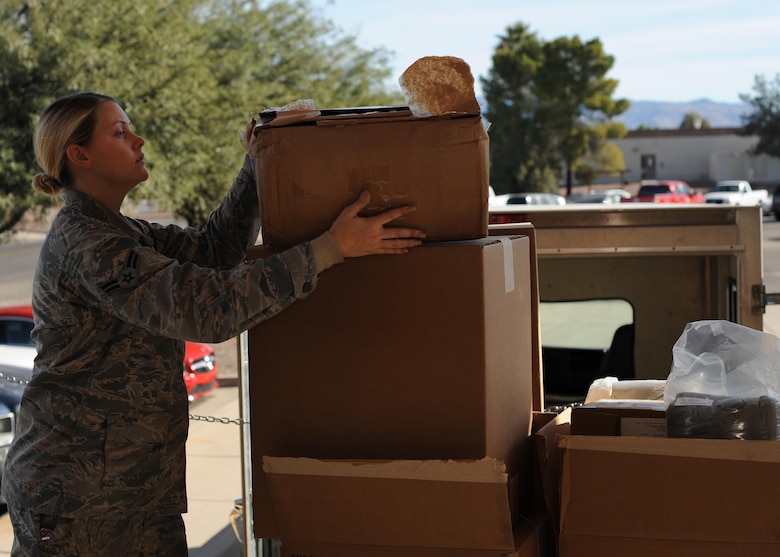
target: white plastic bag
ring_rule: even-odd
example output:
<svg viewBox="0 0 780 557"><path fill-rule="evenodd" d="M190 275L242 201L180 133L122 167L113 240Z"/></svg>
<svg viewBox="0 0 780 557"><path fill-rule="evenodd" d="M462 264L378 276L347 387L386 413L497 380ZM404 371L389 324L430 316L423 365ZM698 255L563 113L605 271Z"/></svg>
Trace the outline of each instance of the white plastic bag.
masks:
<svg viewBox="0 0 780 557"><path fill-rule="evenodd" d="M704 320L688 323L672 349L673 363L666 385L664 399L667 406L672 403L679 393L690 392L719 396L756 397L764 395L780 400L780 339L773 335L724 320Z"/></svg>
<svg viewBox="0 0 780 557"><path fill-rule="evenodd" d="M673 363L665 388L664 399L667 415L667 432L668 436L729 439L778 439L778 402L780 398L780 339L770 334L727 321L708 320L688 323L673 349Z"/></svg>

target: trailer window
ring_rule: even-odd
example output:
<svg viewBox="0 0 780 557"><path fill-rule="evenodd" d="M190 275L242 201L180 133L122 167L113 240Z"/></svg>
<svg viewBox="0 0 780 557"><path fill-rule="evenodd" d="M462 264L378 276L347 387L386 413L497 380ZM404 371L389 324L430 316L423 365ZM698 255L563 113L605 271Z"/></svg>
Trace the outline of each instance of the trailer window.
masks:
<svg viewBox="0 0 780 557"><path fill-rule="evenodd" d="M540 308L542 355L546 405L583 401L594 378L613 376L623 379L633 378L635 374L634 361L634 311L632 305L624 299L601 299L603 300L541 301Z"/></svg>
<svg viewBox="0 0 780 557"><path fill-rule="evenodd" d="M608 349L616 331L622 325L634 323L634 310L630 303L623 299L602 299L598 300L589 300L540 302L541 334L542 344L552 346L566 346L580 348L593 348Z"/></svg>

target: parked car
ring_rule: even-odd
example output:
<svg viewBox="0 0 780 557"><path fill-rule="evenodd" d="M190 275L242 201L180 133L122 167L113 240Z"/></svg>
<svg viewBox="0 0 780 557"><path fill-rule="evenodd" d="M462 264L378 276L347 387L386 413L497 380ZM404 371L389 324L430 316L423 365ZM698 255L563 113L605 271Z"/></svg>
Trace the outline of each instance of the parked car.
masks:
<svg viewBox="0 0 780 557"><path fill-rule="evenodd" d="M218 384L217 376L218 368L213 349L209 346L200 343L186 341L185 346L185 353L183 365L183 377L187 389L189 400L193 401L217 388ZM33 327L33 320L32 309L30 305L20 305L0 308L0 345L34 346L30 337L30 333Z"/></svg>
<svg viewBox="0 0 780 557"><path fill-rule="evenodd" d="M618 188L612 189L603 190L603 193L620 197L622 201L622 199L629 199L632 197L630 193L623 189ZM591 189L589 193L594 193L599 190L595 190Z"/></svg>
<svg viewBox="0 0 780 557"><path fill-rule="evenodd" d="M489 198L489 205L511 205L516 204L551 205L562 205L566 204L566 198L559 194L536 192L520 192L518 193L512 193L496 195Z"/></svg>
<svg viewBox="0 0 780 557"><path fill-rule="evenodd" d="M605 203L609 204L614 203L621 203L623 199L631 198L631 195L624 190L616 189L610 189L608 190L592 190L587 194L572 200L576 203Z"/></svg>
<svg viewBox="0 0 780 557"><path fill-rule="evenodd" d="M774 215L776 220L780 220L780 185L774 189L772 198L771 207L771 211Z"/></svg>
<svg viewBox="0 0 780 557"><path fill-rule="evenodd" d="M771 214L771 207L772 201L768 190L764 189L753 189L752 185L746 180L723 180L717 182L712 191L705 194L705 199L707 203L735 206L761 206L763 215L767 215Z"/></svg>
<svg viewBox="0 0 780 557"><path fill-rule="evenodd" d="M687 182L679 180L645 180L640 183L640 188L635 196L621 201L626 202L643 202L666 203L705 203L705 197L690 186Z"/></svg>
<svg viewBox="0 0 780 557"><path fill-rule="evenodd" d="M26 345L0 345L0 484L8 450L14 438L15 431L16 417L23 390L23 383L30 380L36 351L34 347ZM5 501L0 495L0 505L5 505Z"/></svg>

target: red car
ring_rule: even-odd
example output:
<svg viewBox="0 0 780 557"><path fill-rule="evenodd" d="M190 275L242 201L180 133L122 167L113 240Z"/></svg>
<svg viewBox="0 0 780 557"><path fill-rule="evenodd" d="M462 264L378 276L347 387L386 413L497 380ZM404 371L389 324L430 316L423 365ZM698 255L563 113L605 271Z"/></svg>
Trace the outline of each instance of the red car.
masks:
<svg viewBox="0 0 780 557"><path fill-rule="evenodd" d="M635 196L631 198L622 199L623 202L644 202L667 203L705 203L704 196L692 188L687 182L679 180L647 180L640 183L640 188Z"/></svg>
<svg viewBox="0 0 780 557"><path fill-rule="evenodd" d="M185 354L183 366L183 376L190 402L214 390L219 386L217 379L218 368L213 349L206 345L199 343L186 341L185 346ZM29 335L34 325L31 305L21 305L0 308L0 344L19 345L33 345Z"/></svg>

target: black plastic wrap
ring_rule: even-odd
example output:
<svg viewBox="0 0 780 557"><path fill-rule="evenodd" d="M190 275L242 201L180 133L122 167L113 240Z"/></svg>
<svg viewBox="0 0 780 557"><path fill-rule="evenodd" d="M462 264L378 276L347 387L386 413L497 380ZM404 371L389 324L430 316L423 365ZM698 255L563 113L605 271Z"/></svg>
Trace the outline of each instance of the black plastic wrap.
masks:
<svg viewBox="0 0 780 557"><path fill-rule="evenodd" d="M777 401L767 396L747 398L732 396L714 396L706 394L686 392L678 394L673 404L667 407L667 435L671 437L755 440L777 440Z"/></svg>

